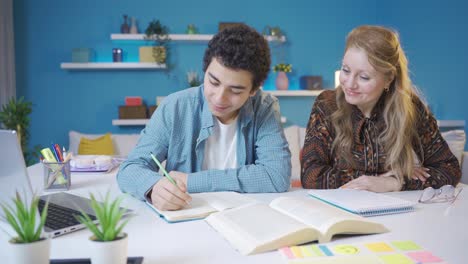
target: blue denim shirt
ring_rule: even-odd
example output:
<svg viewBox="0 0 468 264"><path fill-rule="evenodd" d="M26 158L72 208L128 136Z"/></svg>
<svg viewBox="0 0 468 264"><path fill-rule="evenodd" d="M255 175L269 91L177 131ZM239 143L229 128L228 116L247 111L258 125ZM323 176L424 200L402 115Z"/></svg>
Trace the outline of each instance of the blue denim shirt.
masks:
<svg viewBox="0 0 468 264"><path fill-rule="evenodd" d="M291 157L280 120L279 105L276 98L260 90L254 96L249 98L239 112L238 124L237 153L238 167L234 169L218 170L213 169L202 171L205 144L208 137L213 133L214 119L203 93L203 86L190 88L167 96L155 112L147 125L142 131L137 145L129 155L127 160L120 166L120 170L117 175L117 180L121 190L143 200L145 195L162 176L158 171L157 165L151 160L150 153L152 151L160 162L166 160L166 168L168 172L173 170L187 173L187 187L189 193L200 192L228 191L245 192L282 192L287 191L290 185Z"/></svg>

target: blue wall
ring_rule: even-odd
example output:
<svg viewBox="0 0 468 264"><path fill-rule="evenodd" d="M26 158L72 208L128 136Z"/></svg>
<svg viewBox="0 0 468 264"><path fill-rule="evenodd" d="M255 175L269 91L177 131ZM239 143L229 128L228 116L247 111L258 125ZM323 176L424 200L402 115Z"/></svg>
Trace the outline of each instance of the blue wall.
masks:
<svg viewBox="0 0 468 264"><path fill-rule="evenodd" d="M438 119L447 119L468 120L468 89L464 87L468 66L468 51L467 46L468 36L467 32L468 20L467 12L468 6L467 1L433 1L424 1L424 5L411 1L401 2L388 6L386 24L399 30L403 42L403 46L409 58L412 80L424 94L427 101Z"/></svg>
<svg viewBox="0 0 468 264"><path fill-rule="evenodd" d="M468 38L463 34L468 19L461 16L468 5L463 3L442 6L426 1L424 7L402 1L392 4L378 4L370 0L342 1L335 0L299 1L286 2L277 0L261 1L240 0L223 3L213 0L201 0L190 3L181 0L165 1L143 0L138 1L110 0L93 1L89 0L75 1L51 0L45 1L15 0L14 12L18 94L33 102L34 108L31 117L31 145L40 144L46 145L52 141L68 146L68 130L76 130L87 133L131 133L139 131L142 127L114 127L110 122L118 116L118 105L122 105L125 96L134 95L142 96L148 105L153 104L156 96L164 96L187 87L184 73L189 70L201 71L203 54L206 44L181 43L173 42L171 46L171 62L176 65L169 75L162 71L66 71L60 69L60 62L71 62L71 49L77 47L90 47L95 50L99 61L110 61L112 47L124 47L127 58L136 60L138 44L121 41L110 41L110 34L119 32L123 13L138 18L140 32L145 30L147 23L154 18L169 26L172 34L183 33L188 24L194 23L202 34L212 34L217 32L218 22L244 22L261 31L266 25L279 26L285 31L288 41L280 48L273 47L273 62L278 62L280 56L293 65L291 77L291 89L298 89L298 78L302 75L323 75L325 87L333 87L333 71L339 67L346 34L354 27L361 24L385 24L398 29L410 59L415 82L423 91L441 119L468 119L468 112L464 102L468 92L459 88L457 82L466 67L466 51L461 46ZM306 125L313 98L281 98L280 103L283 115L288 118L288 124ZM273 89L274 73L265 83L265 89Z"/></svg>

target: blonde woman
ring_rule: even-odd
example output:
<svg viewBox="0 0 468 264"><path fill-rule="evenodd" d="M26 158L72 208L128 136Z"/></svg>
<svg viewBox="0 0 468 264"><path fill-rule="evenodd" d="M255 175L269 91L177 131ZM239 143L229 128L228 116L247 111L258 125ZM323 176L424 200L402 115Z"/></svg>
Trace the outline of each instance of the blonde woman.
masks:
<svg viewBox="0 0 468 264"><path fill-rule="evenodd" d="M396 33L386 28L378 26L360 26L351 31L347 38L340 76L340 84L336 90L326 91L320 94L315 102L309 119L301 162L301 181L304 188L332 189L341 187L381 192L420 189L430 186L437 188L447 184L455 185L459 182L461 175L459 163L440 134L435 118L421 101L409 77L407 60Z"/></svg>

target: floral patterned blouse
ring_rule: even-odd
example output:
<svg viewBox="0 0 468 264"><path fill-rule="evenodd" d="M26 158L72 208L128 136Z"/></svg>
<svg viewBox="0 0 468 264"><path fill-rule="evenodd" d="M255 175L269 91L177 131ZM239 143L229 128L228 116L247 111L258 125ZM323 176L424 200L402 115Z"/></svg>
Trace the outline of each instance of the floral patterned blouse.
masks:
<svg viewBox="0 0 468 264"><path fill-rule="evenodd" d="M352 155L355 165L351 167L336 153L332 152L332 146L335 136L335 131L330 119L331 114L337 109L336 98L336 90L323 91L317 98L312 109L307 128L301 162L301 181L304 188L329 189L337 188L362 175L375 176L387 172L384 168L386 157L383 146L377 140L378 136L385 127L383 116L383 96L373 109L370 118L366 118L357 107L353 105L352 120L354 135L354 144L352 148ZM461 177L461 171L459 163L440 134L436 120L419 98L415 98L418 117L417 130L420 141L414 145L415 152L422 166L429 169L428 173L431 175L424 184L421 180L405 179L401 190L412 190L423 189L430 186L437 188L447 184L456 185Z"/></svg>

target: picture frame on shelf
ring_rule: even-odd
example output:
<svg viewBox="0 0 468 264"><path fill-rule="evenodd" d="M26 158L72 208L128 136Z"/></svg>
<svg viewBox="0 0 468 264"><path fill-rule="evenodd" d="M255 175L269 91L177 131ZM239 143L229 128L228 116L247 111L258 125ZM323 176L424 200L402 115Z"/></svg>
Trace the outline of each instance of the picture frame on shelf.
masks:
<svg viewBox="0 0 468 264"><path fill-rule="evenodd" d="M323 81L322 76L301 76L300 79L300 85L301 89L306 90L322 90L323 88Z"/></svg>

